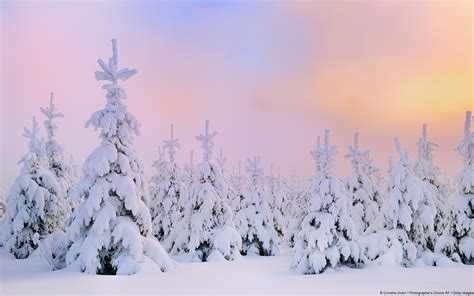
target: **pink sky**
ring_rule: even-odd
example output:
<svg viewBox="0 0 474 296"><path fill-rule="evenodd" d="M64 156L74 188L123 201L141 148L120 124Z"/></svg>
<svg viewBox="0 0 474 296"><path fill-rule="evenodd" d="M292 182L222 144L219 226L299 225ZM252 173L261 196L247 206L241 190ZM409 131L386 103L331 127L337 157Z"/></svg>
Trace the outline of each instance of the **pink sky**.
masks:
<svg viewBox="0 0 474 296"><path fill-rule="evenodd" d="M20 168L16 163L27 150L27 140L21 136L22 128L31 124L31 116L35 115L43 122L39 107L48 104L49 91L55 91L57 105L66 117L59 120L58 138L79 165L99 142L96 132L83 126L91 114L105 105L104 92L92 74L99 68L95 60L110 57L110 38L118 38L121 67L137 68L139 74L123 84L129 97L126 103L142 124L142 134L136 140L136 149L151 176L151 161L157 158L157 148L169 134L169 124L175 123L175 133L183 145L177 157L180 162L186 162L191 148L199 160L202 154L194 137L202 131L205 119L211 120L211 128L217 130L216 148L222 148L229 159L228 170L239 160L256 154L261 155L267 173L271 162L275 162L284 174L290 174L294 165L299 175L306 178L312 174L313 162L308 152L313 148L316 136L331 128L332 143L338 146L337 175L343 178L349 171L349 164L343 157L355 131L361 132L361 146L370 148L378 165L385 171L387 155L395 153L392 137L399 136L403 146L409 149L412 160L416 157L416 143L423 123L427 123L429 136L441 146L435 152L435 161L452 176L461 166L461 161L454 149L461 137L465 111L473 108L472 77L472 5L470 1L444 2L437 1L403 2L312 2L308 1L252 2L88 2L15 2L3 1L1 5L1 171L0 188L7 190Z"/></svg>

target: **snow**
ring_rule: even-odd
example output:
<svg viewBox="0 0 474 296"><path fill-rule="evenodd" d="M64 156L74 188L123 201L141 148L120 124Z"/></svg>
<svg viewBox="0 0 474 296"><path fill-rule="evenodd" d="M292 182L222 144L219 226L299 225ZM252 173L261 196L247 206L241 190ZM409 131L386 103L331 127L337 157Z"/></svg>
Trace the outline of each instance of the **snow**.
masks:
<svg viewBox="0 0 474 296"><path fill-rule="evenodd" d="M381 291L474 291L472 279L474 272L474 266L456 265L439 267L425 266L421 263L414 268L390 268L377 266L361 269L338 268L334 271L317 275L303 276L292 273L288 268L292 257L290 250L284 249L280 255L268 257L246 257L233 261L194 263L187 262L175 263L174 271L164 273L148 259L139 265L140 273L130 276L102 276L73 272L68 270L50 271L48 263L37 256L24 260L15 260L4 251L0 251L0 295L25 294L45 295L60 294L108 294L112 295L137 294L155 294L159 288L159 294L352 294L377 294Z"/></svg>

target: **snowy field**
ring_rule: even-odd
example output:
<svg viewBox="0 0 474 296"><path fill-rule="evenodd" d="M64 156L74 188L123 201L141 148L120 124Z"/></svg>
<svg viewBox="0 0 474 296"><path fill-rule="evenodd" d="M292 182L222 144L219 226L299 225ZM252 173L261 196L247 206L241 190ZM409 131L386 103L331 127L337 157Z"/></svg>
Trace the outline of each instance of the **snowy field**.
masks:
<svg viewBox="0 0 474 296"><path fill-rule="evenodd" d="M139 274L128 276L100 276L68 271L49 271L48 263L38 256L23 260L17 260L3 250L1 254L1 262L0 295L25 294L43 295L60 294L210 294L359 294L379 295L381 291L412 291L461 292L474 291L474 267L462 265L454 267L429 267L421 266L409 268L399 268L375 267L360 269L341 268L335 271L330 271L317 275L295 275L288 269L291 259L291 252L287 249L277 256L271 257L243 257L239 260L231 262L176 263L174 271L163 273L153 264L145 262Z"/></svg>

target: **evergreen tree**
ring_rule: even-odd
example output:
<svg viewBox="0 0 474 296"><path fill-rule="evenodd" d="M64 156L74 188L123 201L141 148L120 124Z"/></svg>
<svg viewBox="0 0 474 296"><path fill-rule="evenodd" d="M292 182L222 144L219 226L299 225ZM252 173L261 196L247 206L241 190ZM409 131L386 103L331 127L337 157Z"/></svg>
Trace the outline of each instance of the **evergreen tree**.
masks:
<svg viewBox="0 0 474 296"><path fill-rule="evenodd" d="M357 266L362 261L361 251L356 241L357 235L357 230L348 213L348 208L350 200L345 191L343 183L334 177L334 158L336 154L336 147L329 147L329 131L325 130L324 147L317 147L313 154L317 166L308 191L310 206L307 214L301 224L300 229L295 239L294 256L291 268L299 273L308 274L320 273L331 267L339 265Z"/></svg>
<svg viewBox="0 0 474 296"><path fill-rule="evenodd" d="M353 146L349 146L349 152L344 156L350 160L353 171L351 175L346 178L345 184L351 203L350 209L351 217L355 224L359 233L362 234L375 220L379 212L379 205L381 202L380 191L375 180L373 180L370 175L378 171L371 162L369 150L359 150L359 134L355 132Z"/></svg>
<svg viewBox="0 0 474 296"><path fill-rule="evenodd" d="M140 269L138 263L143 261L145 256L149 257L164 271L171 269L172 265L168 256L157 240L151 235L152 225L149 211L146 205L148 198L146 181L142 164L139 160L133 148L133 137L139 134L139 123L123 102L126 97L124 89L118 84L119 80L125 81L137 73L136 69L119 69L116 40L112 39L113 54L107 66L102 60L97 60L102 69L94 73L97 80L111 82L101 87L106 90L107 103L104 109L95 112L87 122L86 127L92 126L100 131L101 144L87 158L84 164L82 180L71 191L71 198L83 201L76 209L62 245L53 249L53 260L56 268L61 268L65 265L87 273L108 274L134 274Z"/></svg>
<svg viewBox="0 0 474 296"><path fill-rule="evenodd" d="M27 258L38 246L39 239L62 228L64 220L63 215L64 209L60 200L64 196L60 186L56 180L55 176L48 170L48 162L43 144L43 140L39 140L39 129L35 117L33 117L33 122L32 129L25 128L23 136L29 139L29 150L27 154L23 156L18 163L24 166L11 187L6 202L6 216L3 223L3 231L5 246L16 258L20 259Z"/></svg>
<svg viewBox="0 0 474 296"><path fill-rule="evenodd" d="M227 196L228 188L219 166L210 161L214 145L213 140L217 133L209 133L209 121L206 121L205 129L205 133L196 137L204 151L203 161L195 167L193 181L190 192L190 199L184 210L184 216L173 230L167 244L172 253L188 256L189 260L202 262L225 259L232 260L238 256L241 245L240 237L232 220L233 214L226 200Z"/></svg>
<svg viewBox="0 0 474 296"><path fill-rule="evenodd" d="M379 232L384 236L385 243L383 247L384 252L388 250L393 246L398 250L397 263L406 266L412 265L417 256L417 250L422 251L433 249L435 233L434 227L436 214L436 205L434 199L434 191L415 175L406 150L402 151L398 138L395 138L395 144L400 158L399 162L395 165L390 164L387 197L382 206L380 215L373 227L368 229L368 234L378 227ZM371 256L367 256L372 260Z"/></svg>
<svg viewBox="0 0 474 296"><path fill-rule="evenodd" d="M64 156L63 147L58 142L55 137L58 127L54 121L55 118L64 117L62 113L58 112L53 101L54 93L51 93L49 106L40 108L41 111L47 118L44 123L47 134L47 139L44 144L49 166L49 170L54 174L58 183L61 187L61 191L64 195L59 197L58 202L62 204L61 208L65 210L61 214L61 219L67 220L71 213L71 206L66 202L66 198L69 192L74 185L76 174L72 165L64 160Z"/></svg>
<svg viewBox="0 0 474 296"><path fill-rule="evenodd" d="M0 218L3 218L5 214L6 209L5 208L5 197L4 193L2 189L0 189ZM0 236L1 238L1 234L0 232ZM1 239L0 242L1 244Z"/></svg>
<svg viewBox="0 0 474 296"><path fill-rule="evenodd" d="M175 160L176 149L180 148L179 139L174 139L173 126L171 124L171 139L164 141L164 148L168 150L169 161L165 161L161 155L159 160L154 162L154 166L157 170L155 175L151 178L150 195L150 210L153 227L153 233L160 241L164 241L169 237L171 230L182 217L183 210L185 203L188 199L188 190L185 184L181 180L181 171Z"/></svg>
<svg viewBox="0 0 474 296"><path fill-rule="evenodd" d="M183 169L182 175L182 179L185 184L187 188L190 188L192 184L194 177L194 173L193 154L193 150L191 150L190 153L189 162L184 164Z"/></svg>
<svg viewBox="0 0 474 296"><path fill-rule="evenodd" d="M447 223L447 206L445 202L451 191L448 184L443 182L439 179L439 175L441 175L441 169L433 163L433 151L438 145L428 140L427 135L427 125L423 123L422 132L422 137L417 141L418 153L418 158L413 168L415 174L431 188L435 193L433 200L435 203L437 209L434 226L435 232L431 240L435 242L438 236L442 235ZM434 251L434 245L431 245L431 251Z"/></svg>
<svg viewBox="0 0 474 296"><path fill-rule="evenodd" d="M241 203L241 209L236 215L236 221L237 227L242 238L242 255L253 254L267 256L275 255L279 252L278 247L278 235L274 228L272 214L264 193L263 186L263 172L259 165L260 158L255 156L252 160L248 159L248 164L247 171L249 174L250 185Z"/></svg>
<svg viewBox="0 0 474 296"><path fill-rule="evenodd" d="M248 190L248 181L246 177L241 172L241 161L239 161L238 170L233 172L234 173L230 176L229 183L230 183L229 190L229 204L235 215L240 211L242 206L242 202L244 199L245 194ZM238 225L236 225L237 229L238 231Z"/></svg>
<svg viewBox="0 0 474 296"><path fill-rule="evenodd" d="M227 158L223 156L223 151L221 148L220 151L219 157L216 158L217 163L220 169L225 180L227 181L225 170L225 165L227 162Z"/></svg>
<svg viewBox="0 0 474 296"><path fill-rule="evenodd" d="M284 213L288 218L286 236L286 241L289 247L294 247L294 244L296 235L299 231L300 225L307 213L307 210L309 206L307 196L307 192L304 191L300 185L299 180L294 171L291 177L291 182L286 184L285 188L287 200L284 204Z"/></svg>
<svg viewBox="0 0 474 296"><path fill-rule="evenodd" d="M464 130L464 137L456 149L463 159L464 168L456 176L455 181L457 191L450 196L449 200L450 204L448 224L442 236L439 240L436 246L436 251L441 252L452 258L456 261L466 264L474 264L474 132L470 131L472 117L470 111L467 111Z"/></svg>
<svg viewBox="0 0 474 296"><path fill-rule="evenodd" d="M285 193L282 187L281 181L281 177L278 173L278 178L274 174L274 166L275 165L271 164L271 175L266 177L266 187L265 189L266 197L269 202L270 211L272 215L272 219L274 227L277 232L280 239L283 239L285 236L287 225L283 212L283 207L285 202L287 198Z"/></svg>

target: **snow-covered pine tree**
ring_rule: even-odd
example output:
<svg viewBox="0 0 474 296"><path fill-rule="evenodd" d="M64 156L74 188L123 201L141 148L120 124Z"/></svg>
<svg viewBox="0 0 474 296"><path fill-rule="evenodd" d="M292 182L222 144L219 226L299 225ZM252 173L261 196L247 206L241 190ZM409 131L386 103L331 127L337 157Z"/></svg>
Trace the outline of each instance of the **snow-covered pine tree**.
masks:
<svg viewBox="0 0 474 296"><path fill-rule="evenodd" d="M191 187L194 177L194 173L193 154L193 150L191 150L190 153L189 158L189 162L184 164L183 168L182 177L183 182L184 182L188 189Z"/></svg>
<svg viewBox="0 0 474 296"><path fill-rule="evenodd" d="M5 208L5 195L2 189L0 189L0 218L3 218L5 214L6 209ZM1 227L1 222L0 225Z"/></svg>
<svg viewBox="0 0 474 296"><path fill-rule="evenodd" d="M283 212L283 205L286 200L286 195L281 186L281 176L276 177L274 174L274 165L272 162L271 167L271 174L265 178L266 182L265 191L265 197L268 201L274 227L277 232L280 239L284 239L287 227L285 222L285 218Z"/></svg>
<svg viewBox="0 0 474 296"><path fill-rule="evenodd" d="M324 146L315 149L313 156L317 165L316 171L311 181L310 187L307 193L310 201L310 207L306 216L301 224L300 230L295 239L294 256L291 268L301 274L315 274L323 272L329 267L340 265L356 266L363 261L361 251L356 241L358 235L356 227L348 214L348 208L350 200L345 191L343 183L334 177L334 159L337 152L336 147L329 145L329 130L325 130Z"/></svg>
<svg viewBox="0 0 474 296"><path fill-rule="evenodd" d="M167 245L172 253L183 255L189 260L196 261L211 261L224 259L232 260L239 256L239 252L241 245L241 240L239 235L232 220L233 213L226 200L228 189L227 185L223 177L219 166L211 162L212 151L214 146L213 138L216 136L217 132L209 133L209 121L207 119L204 133L195 138L202 143L200 147L204 150L203 157L203 161L194 168L194 177L190 192L190 199L185 208L183 217L178 224L173 230L168 240Z"/></svg>
<svg viewBox="0 0 474 296"><path fill-rule="evenodd" d="M275 255L279 252L278 245L278 235L274 227L272 214L264 192L263 175L263 171L260 166L260 158L256 156L252 159L248 159L248 165L246 169L249 174L249 182L248 191L244 194L244 198L241 203L241 209L236 215L236 224L242 240L242 249L241 253L244 255L253 254L263 256L268 256Z"/></svg>
<svg viewBox="0 0 474 296"><path fill-rule="evenodd" d="M240 211L241 207L245 194L248 190L248 185L247 178L241 172L241 161L239 161L238 168L230 177L229 182L230 183L229 190L229 204L235 215Z"/></svg>
<svg viewBox="0 0 474 296"><path fill-rule="evenodd" d="M218 164L222 174L225 180L227 180L226 178L225 169L225 165L227 162L227 158L223 156L223 151L224 150L220 149L220 153L218 157L216 158L217 164Z"/></svg>
<svg viewBox="0 0 474 296"><path fill-rule="evenodd" d="M60 201L64 196L60 186L56 180L55 176L48 170L48 162L44 148L43 140L38 138L39 129L35 117L33 117L32 129L25 128L23 136L29 139L29 150L27 154L23 156L18 163L24 166L11 187L6 202L6 217L4 218L3 231L5 246L16 258L20 259L27 258L38 246L39 239L60 229L63 227L64 218L62 214L63 209Z"/></svg>
<svg viewBox="0 0 474 296"><path fill-rule="evenodd" d="M387 198L384 202L381 208L380 214L373 225L366 232L371 233L376 229L380 234L372 234L367 237L377 237L384 241L379 246L378 250L368 247L368 259L375 259L390 251L396 258L395 263L405 266L409 266L413 264L417 256L417 250L422 251L433 249L435 233L434 228L436 213L435 197L433 189L416 176L414 172L406 150L402 151L398 138L395 138L395 143L400 159L398 163L389 168L389 178L387 184Z"/></svg>
<svg viewBox="0 0 474 296"><path fill-rule="evenodd" d="M75 183L76 172L71 164L64 160L64 156L63 147L58 142L55 137L58 127L54 121L55 118L64 117L64 115L56 110L56 106L53 101L54 97L54 93L51 92L49 106L40 108L41 112L47 117L44 123L47 134L47 139L44 144L46 155L48 159L49 169L56 177L57 182L61 186L61 190L64 195L59 197L58 202L63 210L59 214L64 221L68 219L71 213L72 206L67 203L66 199L69 192Z"/></svg>
<svg viewBox="0 0 474 296"><path fill-rule="evenodd" d="M287 217L287 227L286 236L285 240L289 247L294 247L295 237L299 230L301 223L306 215L309 204L307 198L306 193L301 186L297 175L294 169L290 182L286 184L285 188L287 199L284 205L284 212ZM319 136L318 141L319 143Z"/></svg>
<svg viewBox="0 0 474 296"><path fill-rule="evenodd" d="M450 194L449 185L440 180L439 176L441 175L441 169L433 163L433 150L439 146L428 139L427 134L427 125L423 123L422 130L422 137L418 140L417 144L418 150L418 158L414 165L413 169L415 173L418 177L424 181L428 182L436 187L443 198L446 199L445 195L446 196Z"/></svg>
<svg viewBox="0 0 474 296"><path fill-rule="evenodd" d="M380 195L380 191L375 180L371 178L370 174L376 172L377 169L371 163L370 155L368 150L360 150L359 145L359 133L354 133L354 141L353 146L349 146L349 151L344 157L350 159L352 168L352 173L345 180L345 185L351 202L349 207L351 217L355 224L359 233L362 234L374 221L378 215L381 201Z"/></svg>
<svg viewBox="0 0 474 296"><path fill-rule="evenodd" d="M471 132L471 124L472 116L470 110L466 114L464 133L464 137L456 149L463 159L464 168L457 174L455 180L457 191L451 195L449 199L450 207L447 227L442 235L436 245L436 251L443 253L457 261L466 264L474 264L474 132Z"/></svg>
<svg viewBox="0 0 474 296"><path fill-rule="evenodd" d="M439 177L441 174L441 169L433 163L433 151L438 145L428 140L427 135L427 125L423 123L422 132L422 137L417 141L418 153L418 158L413 168L416 175L430 187L435 193L433 200L435 203L437 209L434 226L435 232L431 241L435 242L438 236L441 236L446 226L447 220L446 222L448 211L447 206L445 202L451 191L448 184L441 181ZM434 245L430 245L430 250L434 252Z"/></svg>
<svg viewBox="0 0 474 296"><path fill-rule="evenodd" d="M153 227L153 234L161 241L165 241L170 236L171 230L182 217L183 210L188 197L188 190L185 184L181 180L181 171L175 160L176 149L180 148L179 139L174 139L173 125L171 125L171 138L164 141L164 149L168 149L169 161L165 161L161 155L159 160L154 162L154 166L157 170L156 175L153 176L150 182L150 210Z"/></svg>
<svg viewBox="0 0 474 296"><path fill-rule="evenodd" d="M139 263L143 261L145 256L150 258L164 271L171 270L172 263L166 252L151 234L152 228L150 213L146 205L148 199L147 186L142 163L138 159L133 147L133 137L139 134L140 124L128 110L123 101L126 97L124 89L118 84L119 80L127 80L138 72L134 69L118 69L117 41L113 38L112 43L113 54L108 64L99 59L98 63L103 70L95 72L95 76L98 81L107 81L111 83L102 86L106 91L107 104L104 108L94 113L85 125L100 129L101 144L87 158L83 166L82 178L70 193L71 199L84 199L75 211L71 224L68 228L62 247L54 248L53 257L57 268L68 267L92 274L133 274L139 271Z"/></svg>

